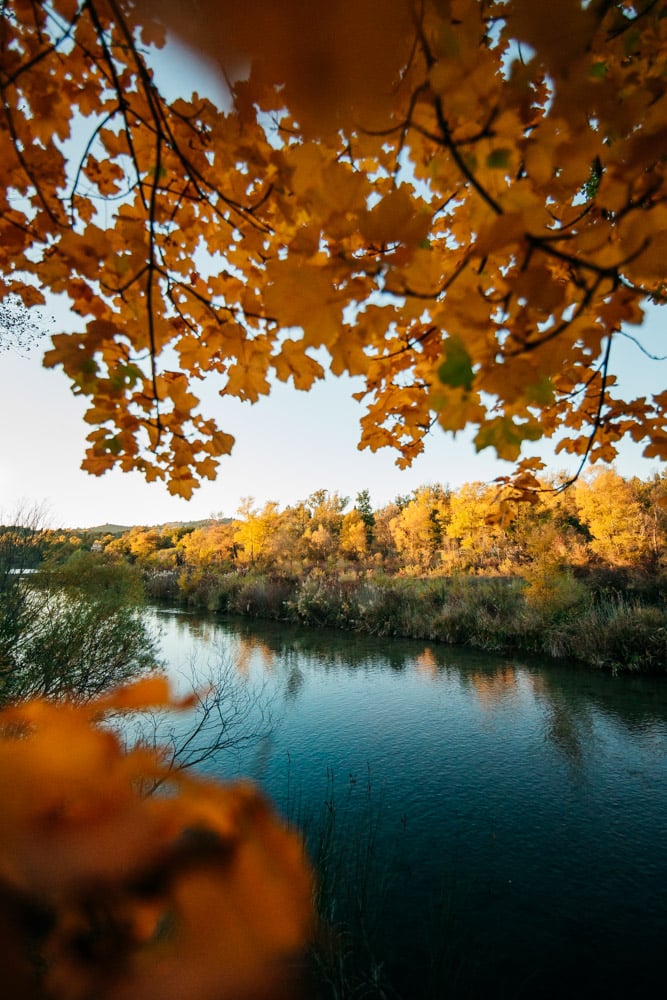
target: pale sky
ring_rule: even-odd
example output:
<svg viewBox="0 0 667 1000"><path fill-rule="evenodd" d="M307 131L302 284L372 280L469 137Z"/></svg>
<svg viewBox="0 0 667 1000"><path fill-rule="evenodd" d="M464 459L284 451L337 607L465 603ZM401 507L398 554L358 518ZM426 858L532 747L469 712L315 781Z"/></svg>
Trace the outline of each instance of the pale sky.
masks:
<svg viewBox="0 0 667 1000"><path fill-rule="evenodd" d="M0 352L0 523L9 521L19 505L43 504L48 523L57 527L89 527L106 523L149 525L206 518L213 514L234 515L242 497L253 496L259 506L272 499L282 507L306 498L321 487L353 498L366 487L376 508L419 486L437 482L456 488L466 482L487 481L511 471L511 465L497 461L489 449L477 455L468 435L459 435L455 440L436 428L428 438L426 451L409 470L401 471L394 466L396 454L386 449L374 454L356 449L362 407L350 397L357 386L350 380L331 378L306 394L279 383L272 394L253 406L219 398L212 387L205 387L207 415L216 416L223 430L237 437L233 456L222 460L218 480L203 485L188 502L170 496L164 483L147 484L138 473L110 472L97 479L79 470L89 426L83 422L84 402L74 397L62 372L42 369L40 356L49 346L48 337L40 347L22 356L13 351ZM179 47L171 47L154 62L160 84L174 95L196 89L220 101L224 95L200 60L188 58ZM664 390L667 362L649 362L628 343L615 350L614 370L623 372L623 386L637 395ZM621 474L647 477L661 468L657 462L639 459L640 447L629 445L615 466ZM667 353L662 334L663 314L656 308L641 339L653 354ZM554 473L567 466L563 457L553 457L545 444L532 451L541 455ZM72 328L63 315L49 332Z"/></svg>
<svg viewBox="0 0 667 1000"><path fill-rule="evenodd" d="M469 437L460 435L455 439L436 428L427 439L426 453L404 472L394 466L395 454L386 449L375 454L357 449L362 407L352 399L353 381L331 378L309 393L298 392L288 385L279 384L272 395L253 405L222 399L205 387L207 413L216 417L224 430L235 435L237 442L232 456L223 460L217 481L204 484L188 502L170 496L164 483L147 484L138 473L111 472L97 478L80 471L88 428L82 419L84 401L73 396L63 372L41 368L42 347L22 356L13 351L0 352L0 522L6 521L21 502L45 505L49 523L58 527L89 527L105 523L148 525L206 518L215 513L234 515L242 497L253 496L259 506L272 499L282 507L303 499L321 487L353 498L367 487L376 508L420 485L437 482L456 488L468 481L488 481L511 470L511 465L496 460L491 449L477 455ZM616 348L615 370L622 372L622 386L637 394L664 390L667 362L648 361L629 342ZM615 467L622 475L646 478L662 468L658 462L640 459L640 447L628 445ZM663 312L655 309L641 338L655 354L661 351ZM536 449L554 472L567 467L563 456L551 457L547 442Z"/></svg>
<svg viewBox="0 0 667 1000"><path fill-rule="evenodd" d="M109 522L125 524L154 524L174 520L196 520L220 511L226 516L234 514L242 497L253 496L260 505L271 498L283 506L301 500L320 487L353 497L367 487L376 507L427 482L459 484L467 480L492 478L509 468L493 460L490 452L476 457L471 444L451 441L440 431L433 434L426 454L404 473L396 468L392 452L369 453L357 451L359 406L351 397L351 380L331 379L309 393L298 392L289 386L277 385L273 395L252 406L210 395L207 408L237 440L232 456L223 460L217 482L204 484L189 502L170 497L164 484L147 484L138 473L110 473L95 478L79 470L89 428L82 419L84 403L72 395L62 372L41 369L38 350L26 358L7 352L0 355L0 419L4 437L0 459L0 508L6 516L22 499L47 505L52 523L65 527L84 527Z"/></svg>

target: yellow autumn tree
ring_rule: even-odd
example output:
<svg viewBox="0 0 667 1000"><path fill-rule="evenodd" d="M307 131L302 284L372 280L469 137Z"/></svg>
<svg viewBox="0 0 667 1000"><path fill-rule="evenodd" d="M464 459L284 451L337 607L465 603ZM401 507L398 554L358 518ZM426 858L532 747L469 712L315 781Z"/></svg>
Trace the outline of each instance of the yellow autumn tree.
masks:
<svg viewBox="0 0 667 1000"><path fill-rule="evenodd" d="M613 566L640 566L650 557L652 546L652 534L647 531L640 497L635 484L619 475L612 469L600 471L593 479L580 481L576 487L576 502L580 518L592 535L590 545L593 552L605 562Z"/></svg>
<svg viewBox="0 0 667 1000"><path fill-rule="evenodd" d="M368 541L368 528L358 509L354 508L343 516L340 534L340 552L347 557L357 560L362 559L368 555L369 546Z"/></svg>
<svg viewBox="0 0 667 1000"><path fill-rule="evenodd" d="M174 0L7 0L0 10L0 158L5 182L0 190L0 299L39 304L47 292L65 295L82 319L82 333L57 333L45 364L61 367L88 404L89 444L83 467L95 475L115 466L166 481L171 492L189 497L201 479L213 477L233 438L199 405L198 382L214 378L221 394L255 403L279 379L305 391L329 369L362 377L361 447L397 449L399 466L413 461L434 423L453 433L472 426L475 446L518 462L513 484L519 493L539 488L540 459L521 458L523 444L560 434L558 448L586 460L613 460L624 436L643 442L646 456L667 458L666 394L623 399L615 385L615 343L631 323L638 343L647 302L663 303L667 222L665 160L667 22L654 0L561 0L557 10L527 0L330 0L324 9L305 0L179 3ZM217 67L229 93L225 109L196 94L169 102L156 87L150 60L172 31Z"/></svg>
<svg viewBox="0 0 667 1000"><path fill-rule="evenodd" d="M344 522L344 511L350 499L335 492L331 493L325 489L317 489L306 499L305 506L310 516L304 529L301 541L306 559L313 563L322 565L334 562L339 550L341 534Z"/></svg>
<svg viewBox="0 0 667 1000"><path fill-rule="evenodd" d="M479 559L482 562L491 558L502 532L497 525L491 524L489 515L494 503L496 491L486 484L476 482L465 485L452 495L450 509L450 517L446 529L447 536L457 542L460 549L466 552L473 567Z"/></svg>
<svg viewBox="0 0 667 1000"><path fill-rule="evenodd" d="M260 511L254 507L254 497L244 497L237 512L239 518L233 522L234 540L239 549L237 556L240 563L252 566L261 565L266 559L272 546L272 538L277 527L279 518L278 505L272 501L268 501Z"/></svg>
<svg viewBox="0 0 667 1000"><path fill-rule="evenodd" d="M446 525L449 519L449 508L450 496L439 486L426 486L415 490L411 498L388 524L403 566L409 572L420 573L440 566L442 542Z"/></svg>
<svg viewBox="0 0 667 1000"><path fill-rule="evenodd" d="M193 530L182 536L178 541L176 547L179 556L185 564L200 567L231 563L235 553L235 544L232 524L221 521L213 521L209 524Z"/></svg>

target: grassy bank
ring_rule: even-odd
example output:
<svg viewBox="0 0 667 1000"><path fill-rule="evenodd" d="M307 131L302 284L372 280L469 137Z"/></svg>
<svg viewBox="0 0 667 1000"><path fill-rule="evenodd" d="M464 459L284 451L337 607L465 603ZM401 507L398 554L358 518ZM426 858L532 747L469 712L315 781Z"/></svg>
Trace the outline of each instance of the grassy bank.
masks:
<svg viewBox="0 0 667 1000"><path fill-rule="evenodd" d="M259 574L198 570L188 573L155 573L147 579L148 595L154 599L169 599L197 609L276 620L317 627L333 627L378 636L424 639L497 652L519 651L575 661L588 667L614 672L666 673L667 669L667 613L659 588L603 578L576 579L569 571L527 580L516 578L459 576L427 578L348 575L335 576L314 572L304 578L272 577Z"/></svg>

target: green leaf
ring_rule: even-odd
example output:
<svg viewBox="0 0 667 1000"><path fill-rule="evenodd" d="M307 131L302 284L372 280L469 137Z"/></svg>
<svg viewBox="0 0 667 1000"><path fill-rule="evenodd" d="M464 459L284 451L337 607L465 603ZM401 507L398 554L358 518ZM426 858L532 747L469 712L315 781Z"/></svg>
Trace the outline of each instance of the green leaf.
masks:
<svg viewBox="0 0 667 1000"><path fill-rule="evenodd" d="M494 448L499 458L514 462L519 456L523 440L539 440L542 434L539 424L535 421L528 421L520 424L515 422L511 417L500 416L486 422L481 428L474 439L475 448L480 451L487 447Z"/></svg>
<svg viewBox="0 0 667 1000"><path fill-rule="evenodd" d="M487 167L495 169L504 169L508 167L510 163L510 149L506 148L499 148L492 151L488 156L486 162Z"/></svg>
<svg viewBox="0 0 667 1000"><path fill-rule="evenodd" d="M524 394L524 398L530 403L543 407L547 406L553 402L554 398L554 389L551 379L547 377L543 377L540 381L527 387Z"/></svg>
<svg viewBox="0 0 667 1000"><path fill-rule="evenodd" d="M474 378L474 373L469 355L462 341L457 337L450 337L444 344L444 359L438 369L438 378L442 384L452 387L459 387L470 391Z"/></svg>
<svg viewBox="0 0 667 1000"><path fill-rule="evenodd" d="M166 179L168 175L166 168L161 164L159 166L156 164L147 170L148 176L154 181L162 181Z"/></svg>
<svg viewBox="0 0 667 1000"><path fill-rule="evenodd" d="M130 363L128 364L119 364L109 379L109 383L112 390L117 392L123 390L127 387L131 388L142 378L142 371L135 365Z"/></svg>

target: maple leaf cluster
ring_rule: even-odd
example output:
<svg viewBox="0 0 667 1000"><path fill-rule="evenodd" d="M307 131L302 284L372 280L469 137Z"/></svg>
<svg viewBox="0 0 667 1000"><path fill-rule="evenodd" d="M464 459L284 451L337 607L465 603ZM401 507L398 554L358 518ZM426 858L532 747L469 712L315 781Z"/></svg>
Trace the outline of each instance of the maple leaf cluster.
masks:
<svg viewBox="0 0 667 1000"><path fill-rule="evenodd" d="M6 0L0 16L0 154L5 182L0 191L0 298L18 294L27 307L42 302L44 292L67 294L86 329L56 335L44 363L64 368L76 392L89 399L87 471L136 468L184 497L215 472L234 439L201 411L197 383L216 377L222 394L255 403L279 379L307 391L326 371L362 376L361 448L397 448L399 466L411 463L435 423L451 433L473 426L475 444L518 464L512 483L519 494L538 488L539 459L521 459L523 444L558 435L558 448L587 460L612 461L623 437L644 442L646 457L667 458L666 394L623 400L614 384L614 345L625 324L641 325L647 301L664 302L666 253L667 21L662 3L563 0L554 11L531 0L384 0L334 0L323 7L301 0L181 4L174 0ZM150 52L172 31L218 66L230 89L228 109L199 96L167 102L153 81Z"/></svg>

